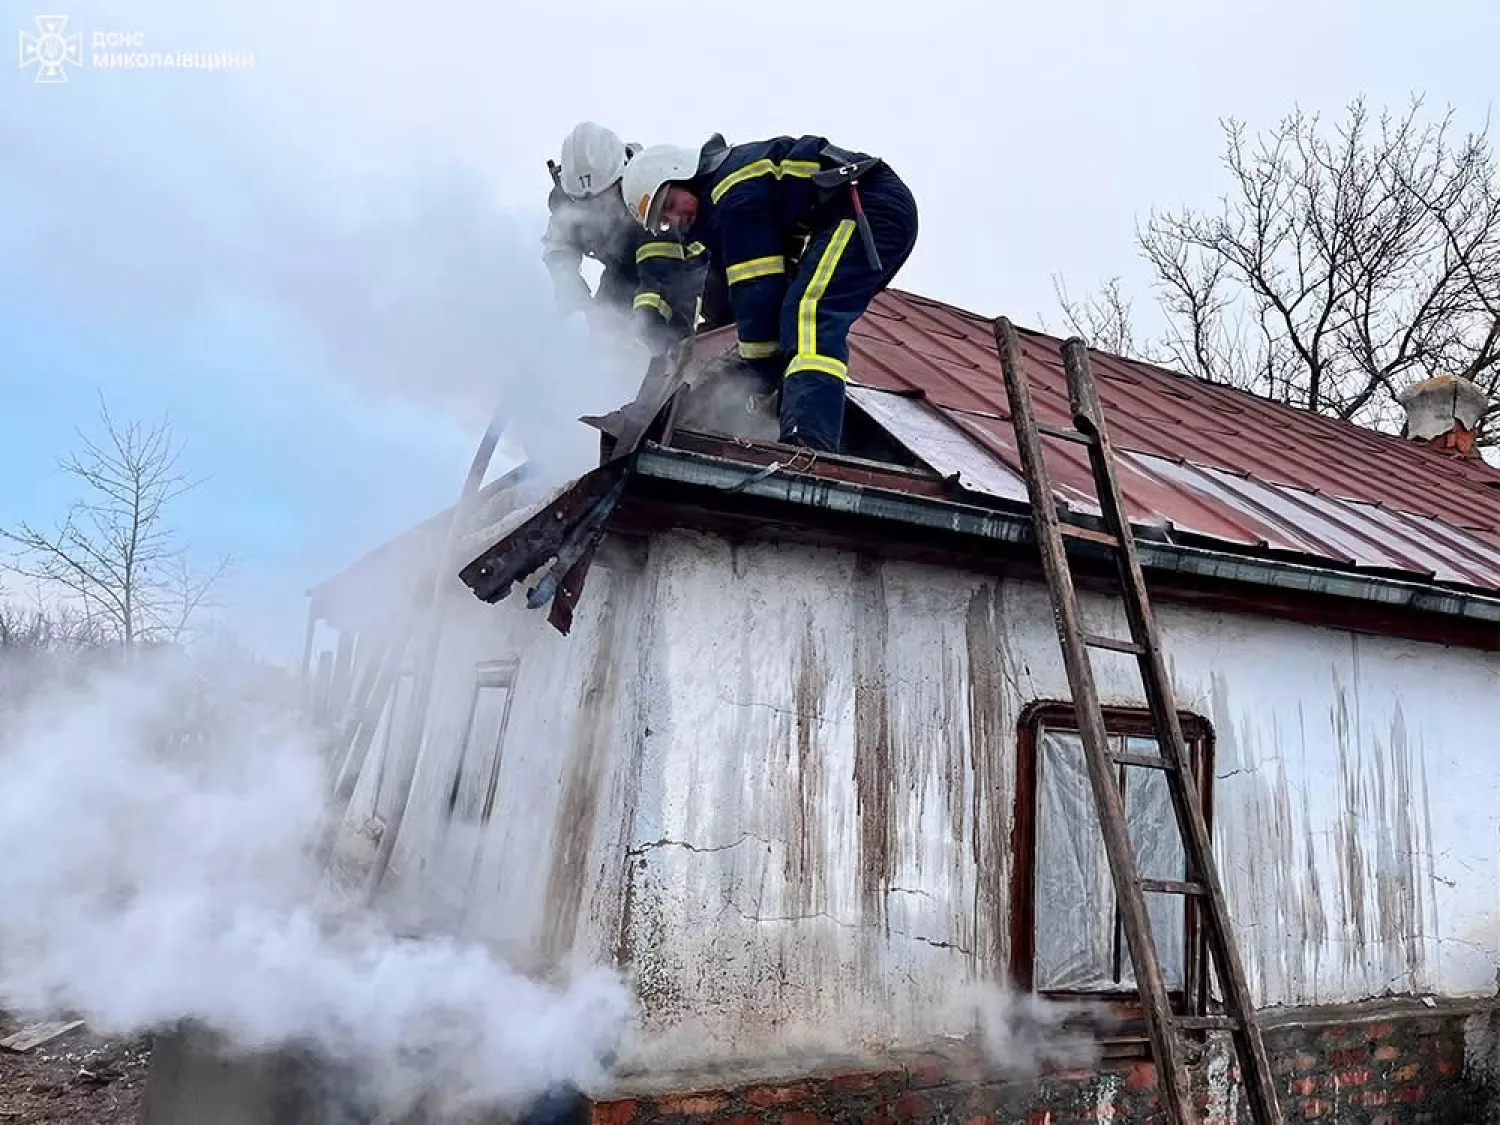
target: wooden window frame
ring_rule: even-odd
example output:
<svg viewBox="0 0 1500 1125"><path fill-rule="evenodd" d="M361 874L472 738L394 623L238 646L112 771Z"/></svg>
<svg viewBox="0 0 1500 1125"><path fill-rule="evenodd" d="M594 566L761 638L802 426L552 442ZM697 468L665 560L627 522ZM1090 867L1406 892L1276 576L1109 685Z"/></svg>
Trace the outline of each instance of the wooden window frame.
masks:
<svg viewBox="0 0 1500 1125"><path fill-rule="evenodd" d="M1011 885L1011 976L1017 988L1034 992L1036 907L1035 892L1038 745L1041 729L1078 734L1076 713L1072 703L1037 702L1024 709L1018 724L1018 751L1012 843L1013 867ZM1185 900L1183 987L1168 992L1175 1013L1202 1014L1207 1006L1206 944L1197 901L1190 896ZM1212 830L1214 739L1211 723L1200 716L1179 710L1179 718L1192 762L1210 834ZM1094 1000L1110 1005L1125 1019L1140 1016L1139 994L1133 987L1116 990L1042 990L1039 995L1058 1000ZM1155 730L1147 709L1108 707L1102 709L1109 735L1155 737Z"/></svg>
<svg viewBox="0 0 1500 1125"><path fill-rule="evenodd" d="M512 710L519 672L519 662L512 659L481 662L475 665L468 710L459 745L459 752L444 803L444 820L451 823L457 804L458 794L470 753L480 694L487 689L504 689L507 693L504 709L496 733L496 740L489 775L485 780L484 797L479 820L480 825L487 825L493 812L505 739Z"/></svg>

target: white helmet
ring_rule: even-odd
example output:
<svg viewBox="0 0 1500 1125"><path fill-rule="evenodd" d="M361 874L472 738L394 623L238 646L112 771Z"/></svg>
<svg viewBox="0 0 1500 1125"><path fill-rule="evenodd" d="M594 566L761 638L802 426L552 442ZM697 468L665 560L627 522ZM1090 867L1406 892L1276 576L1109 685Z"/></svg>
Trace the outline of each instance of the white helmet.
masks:
<svg viewBox="0 0 1500 1125"><path fill-rule="evenodd" d="M603 192L619 180L628 158L627 147L617 134L603 126L587 121L576 125L562 142L561 157L562 187L565 193L576 199L590 198Z"/></svg>
<svg viewBox="0 0 1500 1125"><path fill-rule="evenodd" d="M666 193L665 189L670 183L691 180L697 174L700 157L699 149L667 145L656 145L645 148L626 165L621 185L626 206L638 222L649 231L659 230Z"/></svg>

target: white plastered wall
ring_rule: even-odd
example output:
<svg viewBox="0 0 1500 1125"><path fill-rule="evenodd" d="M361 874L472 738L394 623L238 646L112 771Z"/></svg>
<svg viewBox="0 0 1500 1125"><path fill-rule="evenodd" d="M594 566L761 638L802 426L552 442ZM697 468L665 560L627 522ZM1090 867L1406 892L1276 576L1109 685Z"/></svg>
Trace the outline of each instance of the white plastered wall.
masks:
<svg viewBox="0 0 1500 1125"><path fill-rule="evenodd" d="M824 1048L880 1048L965 1029L967 991L1007 972L1017 725L1025 705L1069 694L1044 588L936 567L865 560L835 549L742 545L682 531L655 537L645 558L623 555L593 569L571 637L558 636L518 593L493 608L457 591L428 741L398 850L394 884L411 888L457 878L430 870L477 661L516 660L518 670L499 765L496 809L482 834L467 927L512 947L627 959L652 1026L644 1062L772 1053L798 1041ZM1178 705L1207 719L1215 732L1215 841L1254 994L1264 1004L1326 1004L1392 993L1492 994L1500 957L1500 659L1483 653L1157 603ZM1106 703L1142 705L1133 660L1105 653L1095 663ZM1084 601L1092 631L1125 635L1124 621L1106 602Z"/></svg>

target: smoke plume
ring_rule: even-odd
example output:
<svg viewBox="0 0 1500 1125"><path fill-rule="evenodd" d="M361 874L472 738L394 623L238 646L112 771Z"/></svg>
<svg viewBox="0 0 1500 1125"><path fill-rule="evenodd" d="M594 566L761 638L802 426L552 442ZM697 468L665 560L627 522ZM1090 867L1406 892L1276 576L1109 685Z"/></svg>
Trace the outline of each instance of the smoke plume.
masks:
<svg viewBox="0 0 1500 1125"><path fill-rule="evenodd" d="M74 682L46 689L0 725L0 853L0 1005L39 1016L70 1012L105 1034L147 1031L190 1019L247 1052L292 1045L354 1075L369 1105L406 1106L437 1091L444 1108L514 1105L561 1081L593 1085L631 1014L631 998L611 973L586 970L560 983L529 979L478 946L441 937L403 938L355 901L341 901L310 856L324 822L325 766L307 733L286 720L280 702L242 687L223 689L236 671L153 654L127 667L81 672Z"/></svg>

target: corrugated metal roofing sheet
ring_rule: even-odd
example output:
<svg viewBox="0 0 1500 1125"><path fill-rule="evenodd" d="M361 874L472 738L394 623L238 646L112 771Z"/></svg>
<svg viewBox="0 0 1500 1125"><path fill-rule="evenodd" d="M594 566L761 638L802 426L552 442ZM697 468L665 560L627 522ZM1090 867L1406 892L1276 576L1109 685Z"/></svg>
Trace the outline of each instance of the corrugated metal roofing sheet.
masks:
<svg viewBox="0 0 1500 1125"><path fill-rule="evenodd" d="M1289 553L1342 568L1368 569L1489 590L1500 590L1500 471L1495 468L1143 363L1093 351L1091 358L1112 439L1121 452L1120 481L1131 519L1235 549ZM1014 503L1026 499L990 320L912 294L893 290L881 295L851 331L851 398L920 460L972 493ZM1059 339L1023 329L1021 355L1040 420L1067 426L1069 418ZM1051 440L1044 442L1059 498L1079 510L1097 513L1084 450Z"/></svg>

